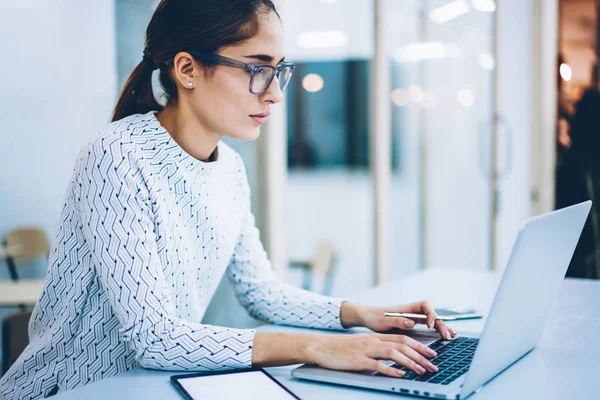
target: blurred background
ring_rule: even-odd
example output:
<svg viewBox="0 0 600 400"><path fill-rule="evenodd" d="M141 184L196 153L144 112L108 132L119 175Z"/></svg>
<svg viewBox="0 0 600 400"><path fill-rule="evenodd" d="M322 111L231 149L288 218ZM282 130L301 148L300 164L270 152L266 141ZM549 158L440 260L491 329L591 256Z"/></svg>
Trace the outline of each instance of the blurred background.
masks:
<svg viewBox="0 0 600 400"><path fill-rule="evenodd" d="M598 102L598 0L279 0L275 1L285 29L286 58L298 65L285 98L256 142L226 141L242 155L248 171L254 208L264 244L279 276L290 283L341 298L431 267L503 270L518 229L526 218L594 197L600 173L595 163ZM0 106L2 129L0 133L0 230L5 250L0 252L0 282L30 282L29 295L34 297L47 268L43 245L26 257L10 257L11 234L25 227L52 240L77 153L90 137L107 124L121 86L142 56L145 30L157 0L0 0ZM600 278L600 229L595 208L567 275L591 279ZM258 325L238 305L225 278L206 315L204 322L239 327ZM0 317L19 308L21 299L9 298L0 303Z"/></svg>

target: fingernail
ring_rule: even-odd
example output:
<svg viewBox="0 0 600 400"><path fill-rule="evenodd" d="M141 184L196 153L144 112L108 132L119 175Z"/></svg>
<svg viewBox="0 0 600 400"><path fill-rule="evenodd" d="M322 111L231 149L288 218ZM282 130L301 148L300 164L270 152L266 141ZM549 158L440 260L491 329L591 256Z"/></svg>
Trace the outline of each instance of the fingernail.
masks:
<svg viewBox="0 0 600 400"><path fill-rule="evenodd" d="M397 375L401 377L404 377L405 376L405 372L401 370L396 370Z"/></svg>
<svg viewBox="0 0 600 400"><path fill-rule="evenodd" d="M423 374L427 371L424 368L419 365L418 364L416 368L417 370L420 374Z"/></svg>
<svg viewBox="0 0 600 400"><path fill-rule="evenodd" d="M433 357L437 356L437 352L434 352L436 351L430 349L429 352L429 354Z"/></svg>
<svg viewBox="0 0 600 400"><path fill-rule="evenodd" d="M409 328L413 328L415 323L414 322L409 320L405 320L404 323L405 327Z"/></svg>
<svg viewBox="0 0 600 400"><path fill-rule="evenodd" d="M450 332L446 331L445 334L447 340L451 340L452 338L452 334L451 336Z"/></svg>
<svg viewBox="0 0 600 400"><path fill-rule="evenodd" d="M430 365L430 366L433 371L436 372L438 371L438 367L433 364Z"/></svg>

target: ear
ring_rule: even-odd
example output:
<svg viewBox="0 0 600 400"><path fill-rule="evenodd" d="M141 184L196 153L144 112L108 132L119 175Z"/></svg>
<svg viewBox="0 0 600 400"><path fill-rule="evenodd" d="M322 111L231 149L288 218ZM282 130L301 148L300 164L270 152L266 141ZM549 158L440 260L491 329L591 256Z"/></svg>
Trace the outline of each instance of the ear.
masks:
<svg viewBox="0 0 600 400"><path fill-rule="evenodd" d="M178 87L189 89L188 83L193 82L202 75L202 70L200 66L190 54L186 52L179 52L174 56L173 79Z"/></svg>

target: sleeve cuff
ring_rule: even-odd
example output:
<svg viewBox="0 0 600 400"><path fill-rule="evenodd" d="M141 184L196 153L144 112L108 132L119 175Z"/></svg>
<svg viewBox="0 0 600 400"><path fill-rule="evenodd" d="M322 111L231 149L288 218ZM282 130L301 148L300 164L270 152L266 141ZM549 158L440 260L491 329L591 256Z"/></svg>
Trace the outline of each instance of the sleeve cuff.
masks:
<svg viewBox="0 0 600 400"><path fill-rule="evenodd" d="M341 303L346 299L334 298L329 298L327 303L327 307L326 309L327 315L332 317L327 321L326 329L347 331L349 329L342 326L341 319Z"/></svg>
<svg viewBox="0 0 600 400"><path fill-rule="evenodd" d="M247 329L249 330L244 330L242 335L239 339L244 350L239 352L239 357L235 360L241 364L238 368L252 368L252 356L254 343L254 339L256 330L252 329Z"/></svg>

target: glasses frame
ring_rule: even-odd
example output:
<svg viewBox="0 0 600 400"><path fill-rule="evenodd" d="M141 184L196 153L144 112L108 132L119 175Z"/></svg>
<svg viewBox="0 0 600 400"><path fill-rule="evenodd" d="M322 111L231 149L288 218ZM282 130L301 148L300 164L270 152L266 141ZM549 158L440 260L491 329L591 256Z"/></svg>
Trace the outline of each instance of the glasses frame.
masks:
<svg viewBox="0 0 600 400"><path fill-rule="evenodd" d="M249 64L233 59L213 53L188 52L199 61L218 65L222 65L245 70L251 73L249 85L249 92L256 95L260 95L267 91L276 75L279 79L280 72L285 68L290 68L290 77L283 88L279 88L282 92L286 89L293 74L296 64L289 62L282 62L276 67L269 64ZM267 80L264 89L259 92L254 92L252 88L256 74L260 68L267 68L272 70Z"/></svg>

